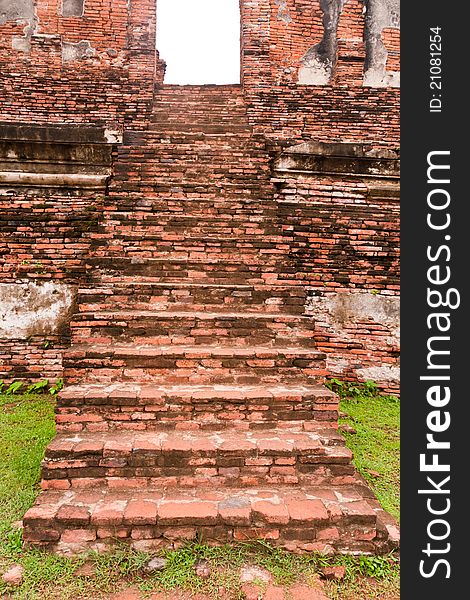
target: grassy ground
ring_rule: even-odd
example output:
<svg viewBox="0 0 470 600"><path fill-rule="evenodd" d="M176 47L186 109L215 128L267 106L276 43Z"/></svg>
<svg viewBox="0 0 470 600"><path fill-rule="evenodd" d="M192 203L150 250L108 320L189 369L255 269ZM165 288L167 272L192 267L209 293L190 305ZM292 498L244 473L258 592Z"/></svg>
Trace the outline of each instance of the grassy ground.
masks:
<svg viewBox="0 0 470 600"><path fill-rule="evenodd" d="M36 396L0 396L0 535L5 535L10 529L11 523L21 518L25 511L30 507L34 500L37 492L36 485L39 475L39 465L45 447L54 435L54 400L50 395L45 394Z"/></svg>
<svg viewBox="0 0 470 600"><path fill-rule="evenodd" d="M214 548L198 543L189 544L175 551L166 552L167 563L164 570L151 576L143 574L142 568L149 559L148 555L123 548L110 556L91 555L85 559L67 559L33 550L23 551L21 531L15 524L33 502L38 490L39 467L45 446L54 435L53 412L53 398L47 394L32 396L0 396L0 573L14 563L23 565L25 572L24 583L18 588L10 591L0 582L0 595L18 600L58 600L99 599L131 582L145 592L157 590L187 589L203 592L209 598L220 599L220 589L225 590L231 600L242 599L237 567L247 563L262 566L272 573L275 582L286 585L298 580L308 581L317 578L322 566L342 564L346 567L346 579L340 583L327 582L324 590L331 598L339 600L364 600L368 599L395 600L399 598L399 569L395 557L347 557L297 556L261 543L232 545ZM356 455L356 465L370 482L386 509L398 515L398 424L399 404L396 399L378 397L374 389L353 390L333 382L332 386L343 396L342 409L347 416L342 420L357 429L357 434L347 434L348 444ZM208 560L212 570L210 578L202 581L195 573L194 564L201 559ZM82 570L86 561L87 571Z"/></svg>
<svg viewBox="0 0 470 600"><path fill-rule="evenodd" d="M354 465L368 482L384 508L398 520L399 516L400 490L400 447L399 430L400 404L396 397L358 394L341 400L341 409L347 416L340 419L340 423L348 425L357 431L353 434L343 431L348 447L354 451Z"/></svg>

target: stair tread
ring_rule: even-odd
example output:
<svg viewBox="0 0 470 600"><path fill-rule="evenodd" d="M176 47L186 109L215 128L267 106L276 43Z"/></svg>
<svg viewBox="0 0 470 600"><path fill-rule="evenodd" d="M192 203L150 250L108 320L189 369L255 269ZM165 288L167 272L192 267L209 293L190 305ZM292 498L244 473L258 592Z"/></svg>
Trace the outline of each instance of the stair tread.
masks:
<svg viewBox="0 0 470 600"><path fill-rule="evenodd" d="M244 264L241 258L239 262L237 262L233 259L229 261L226 260L222 261L216 257L212 258L205 256L202 259L193 257L189 258L168 258L140 257L134 257L92 256L86 259L88 263L93 262L91 263L99 262L115 264L116 262L123 263L128 263L134 265L153 263L165 265L169 263L173 264L190 265L194 264L199 265L203 265L207 264L224 266L228 265L240 267ZM258 267L261 271L261 266Z"/></svg>
<svg viewBox="0 0 470 600"><path fill-rule="evenodd" d="M78 294L96 294L105 291L110 291L123 287L127 288L131 287L144 288L174 288L178 289L197 288L225 289L229 290L233 289L240 290L254 290L265 291L266 289L273 290L282 290L286 291L291 289L291 286L266 284L262 286L254 284L219 284L215 283L179 282L172 283L152 282L143 282L137 281L135 282L124 282L106 286L83 287L78 290Z"/></svg>
<svg viewBox="0 0 470 600"><path fill-rule="evenodd" d="M101 402L112 399L133 402L140 400L145 400L150 404L160 401L174 402L179 401L190 401L194 403L203 402L224 401L234 404L259 400L267 401L279 398L299 399L301 401L310 398L323 404L337 405L337 395L324 386L318 385L242 385L163 385L144 383L126 382L104 383L85 383L70 385L59 393L62 401L68 403L85 398L92 402L97 400ZM316 429L316 424L312 422L302 424L303 429Z"/></svg>
<svg viewBox="0 0 470 600"><path fill-rule="evenodd" d="M212 356L223 357L238 356L269 357L280 355L293 356L324 356L324 353L314 349L298 347L280 347L250 346L244 347L212 345L214 346L202 345L193 345L189 346L181 345L176 346L172 345L163 345L159 346L144 344L121 344L112 346L96 344L75 344L65 353L69 356L76 354L86 353L95 354L112 354L116 356L122 355L135 354L142 356L153 357L167 355L190 355L195 354L202 357L208 357Z"/></svg>
<svg viewBox="0 0 470 600"><path fill-rule="evenodd" d="M110 392L118 390L127 391L139 391L149 389L156 392L167 393L176 393L180 394L186 392L191 395L195 395L199 393L210 392L216 394L228 394L238 397L244 397L248 395L251 397L257 397L256 394L260 394L260 397L266 397L266 395L282 393L289 394L316 394L328 397L336 397L336 394L322 385L245 385L241 387L238 385L220 385L216 384L206 385L159 385L135 382L116 382L111 384L89 383L81 383L77 385L69 385L59 392L61 395L83 390L87 391L106 390Z"/></svg>
<svg viewBox="0 0 470 600"><path fill-rule="evenodd" d="M374 525L382 511L372 495L359 478L356 485L335 487L285 486L281 487L265 486L250 488L188 489L146 487L138 486L128 489L108 489L98 486L90 490L47 490L40 495L36 503L24 516L25 527L42 523L49 525L60 525L75 524L97 526L128 524L136 526L144 524L198 524L213 525L217 523L231 525L237 524L254 525L261 521L272 526L293 524L305 526L315 524L319 525L333 521L337 524L343 519L352 522ZM77 512L71 508L83 509Z"/></svg>
<svg viewBox="0 0 470 600"><path fill-rule="evenodd" d="M258 456L277 454L281 455L286 454L292 455L296 453L316 455L330 461L349 463L353 455L345 445L345 440L335 429L328 427L314 431L305 431L300 424L282 428L254 430L188 431L156 429L152 431L134 432L130 431L110 432L85 432L70 434L58 434L48 447L45 460L82 457L88 455L107 457L132 454L137 452L154 454L164 452L202 453L206 456L222 452L226 455L240 456L250 454Z"/></svg>
<svg viewBox="0 0 470 600"><path fill-rule="evenodd" d="M163 311L141 310L107 310L103 311L82 311L73 317L72 321L76 321L79 316L80 320L92 317L92 320L107 319L115 321L121 319L137 319L141 317L150 317L165 320L175 318L207 320L217 319L217 320L248 319L258 319L278 321L297 321L301 320L312 321L312 317L301 315L294 315L275 313L268 313L258 312L254 313L244 312L225 312L193 311L177 311L167 310Z"/></svg>

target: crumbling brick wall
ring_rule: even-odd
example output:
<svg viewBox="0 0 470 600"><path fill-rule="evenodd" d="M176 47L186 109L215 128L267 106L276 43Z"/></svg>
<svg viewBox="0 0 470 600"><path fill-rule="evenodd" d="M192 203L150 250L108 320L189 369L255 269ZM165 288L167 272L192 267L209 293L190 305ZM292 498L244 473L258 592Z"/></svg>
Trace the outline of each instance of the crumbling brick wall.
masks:
<svg viewBox="0 0 470 600"><path fill-rule="evenodd" d="M242 84L249 120L255 134L265 140L273 166L287 150L301 143L317 142L364 145L368 152L397 151L399 140L399 13L397 0L241 0L241 52ZM104 131L124 133L128 140L138 139L137 131L146 129L155 96L163 82L164 66L155 37L155 0L52 0L0 0L0 121L4 123L67 124L100 126ZM349 377L372 378L373 361L389 366L388 390L396 391L398 359L397 318L388 320L390 299L398 299L398 246L399 212L396 173L387 180L389 191L376 193L370 179L352 169L329 175L273 170L278 197L294 204L284 214L286 230L290 228L291 253L300 277L311 289L310 311L324 314L323 345L330 352L332 373ZM86 190L83 186L52 190L40 186L33 192L1 183L2 238L0 242L2 283L26 285L30 282L56 280L71 286L79 286L90 229L96 225L106 190ZM25 364L24 356L33 345L35 349L26 362L34 363L36 376L60 374L60 349L68 343L66 328L54 328L55 332L13 342L10 353L4 343L4 364ZM108 139L115 152L110 174L118 171L120 186L139 175L122 151L118 157L115 133ZM311 69L319 55L326 58L326 75L321 79ZM348 304L348 321L336 316ZM21 367L12 370L20 376L29 374ZM333 28L324 24L333 15Z"/></svg>
<svg viewBox="0 0 470 600"><path fill-rule="evenodd" d="M91 123L132 122L132 128L144 127L149 117L155 82L163 79L163 65L156 56L155 37L156 18L154 1L136 0L129 4L126 0L90 0L75 4L61 0L45 1L24 0L20 2L0 0L0 68L3 92L0 96L0 120L5 121ZM81 6L83 10L71 10Z"/></svg>

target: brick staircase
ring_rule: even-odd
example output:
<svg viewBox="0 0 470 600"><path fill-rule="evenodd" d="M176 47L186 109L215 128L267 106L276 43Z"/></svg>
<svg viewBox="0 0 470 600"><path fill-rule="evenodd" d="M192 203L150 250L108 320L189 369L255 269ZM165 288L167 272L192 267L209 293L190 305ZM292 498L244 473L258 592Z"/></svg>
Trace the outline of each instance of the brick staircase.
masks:
<svg viewBox="0 0 470 600"><path fill-rule="evenodd" d="M71 323L72 345L64 359L66 386L58 398L57 436L47 449L42 470L42 495L24 517L25 541L66 553L105 548L116 539L128 540L136 549L149 550L199 536L217 542L263 538L296 551L384 552L397 545L396 527L351 465L351 454L337 430L338 398L322 384L325 373L325 355L315 349L314 322L302 313L306 296L288 256L288 240L274 196L267 153L248 125L241 90L237 86L163 87L157 94L152 122L148 133L127 132L127 141L119 150L99 232L90 234L92 251L87 261L88 285L79 291L78 308Z"/></svg>

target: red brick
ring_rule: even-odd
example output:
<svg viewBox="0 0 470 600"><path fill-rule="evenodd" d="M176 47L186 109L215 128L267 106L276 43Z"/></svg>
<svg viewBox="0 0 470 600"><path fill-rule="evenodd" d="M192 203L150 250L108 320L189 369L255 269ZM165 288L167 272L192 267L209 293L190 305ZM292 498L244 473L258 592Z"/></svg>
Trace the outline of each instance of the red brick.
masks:
<svg viewBox="0 0 470 600"><path fill-rule="evenodd" d="M94 530L78 529L67 529L62 532L61 537L61 542L66 543L77 543L77 544L90 542L95 541L96 537L96 533Z"/></svg>
<svg viewBox="0 0 470 600"><path fill-rule="evenodd" d="M279 529L256 527L238 527L233 530L233 536L235 540L240 541L252 540L256 539L275 540L279 539L280 534Z"/></svg>
<svg viewBox="0 0 470 600"><path fill-rule="evenodd" d="M134 525L152 525L156 523L157 513L157 504L149 501L135 500L130 500L124 512L124 523L128 523Z"/></svg>
<svg viewBox="0 0 470 600"><path fill-rule="evenodd" d="M125 502L121 502L117 503L105 503L101 506L97 506L92 513L91 518L91 523L100 526L113 526L120 525L123 521L123 515L126 504Z"/></svg>
<svg viewBox="0 0 470 600"><path fill-rule="evenodd" d="M182 524L186 523L190 524L196 522L200 522L206 525L215 524L218 516L217 507L214 502L204 502L192 501L190 502L162 502L158 508L158 523L171 523L173 522Z"/></svg>
<svg viewBox="0 0 470 600"><path fill-rule="evenodd" d="M225 501L218 504L218 510L220 517L224 522L230 525L249 525L251 518L251 505L248 500L233 498L229 498Z"/></svg>
<svg viewBox="0 0 470 600"><path fill-rule="evenodd" d="M289 514L286 507L283 503L277 503L266 501L257 501L252 503L252 509L254 518L259 518L270 524L287 524L289 521Z"/></svg>
<svg viewBox="0 0 470 600"><path fill-rule="evenodd" d="M328 513L322 501L321 500L307 499L291 499L286 501L286 506L292 521L303 522L320 522L328 520Z"/></svg>
<svg viewBox="0 0 470 600"><path fill-rule="evenodd" d="M90 512L88 508L80 506L66 505L62 505L59 509L57 513L56 518L59 522L63 522L69 524L81 525L85 525L89 523L90 519Z"/></svg>

